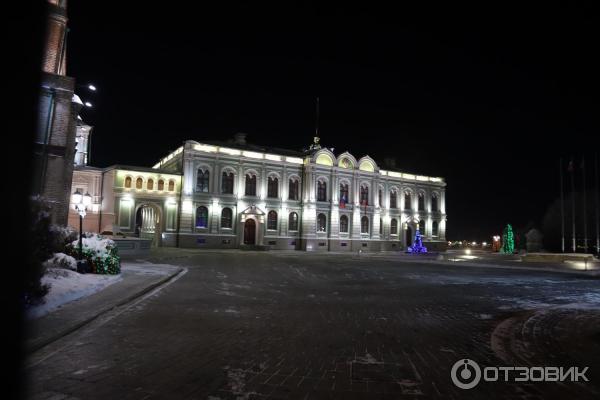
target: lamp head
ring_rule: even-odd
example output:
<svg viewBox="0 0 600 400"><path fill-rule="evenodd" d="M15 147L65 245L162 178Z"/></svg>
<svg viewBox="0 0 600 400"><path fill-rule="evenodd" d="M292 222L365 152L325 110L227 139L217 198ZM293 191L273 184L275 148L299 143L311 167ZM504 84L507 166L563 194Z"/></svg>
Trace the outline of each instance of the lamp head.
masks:
<svg viewBox="0 0 600 400"><path fill-rule="evenodd" d="M73 193L72 199L74 204L80 204L82 200L82 193L81 193L78 188L75 193Z"/></svg>

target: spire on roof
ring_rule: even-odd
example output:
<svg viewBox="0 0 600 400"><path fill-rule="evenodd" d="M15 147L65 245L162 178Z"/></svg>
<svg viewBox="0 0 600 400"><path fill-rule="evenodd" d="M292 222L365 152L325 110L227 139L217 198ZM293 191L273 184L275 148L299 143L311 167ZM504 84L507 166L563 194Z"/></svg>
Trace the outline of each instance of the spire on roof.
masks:
<svg viewBox="0 0 600 400"><path fill-rule="evenodd" d="M313 139L313 143L310 145L309 149L312 150L317 150L321 148L321 145L319 144L320 140L319 133L319 97L317 97L316 100L316 122L315 135Z"/></svg>

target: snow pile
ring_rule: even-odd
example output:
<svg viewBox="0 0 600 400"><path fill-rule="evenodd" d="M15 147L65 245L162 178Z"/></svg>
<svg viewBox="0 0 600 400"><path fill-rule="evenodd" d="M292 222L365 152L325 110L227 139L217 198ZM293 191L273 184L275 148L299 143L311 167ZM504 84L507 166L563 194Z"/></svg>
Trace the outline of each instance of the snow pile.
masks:
<svg viewBox="0 0 600 400"><path fill-rule="evenodd" d="M51 287L48 293L44 298L44 303L34 306L27 310L26 314L27 318L32 319L41 317L55 310L64 304L91 295L104 289L108 286L122 279L120 275L111 275L81 274L67 269L59 268L49 268L46 273L42 278L42 284L47 284Z"/></svg>
<svg viewBox="0 0 600 400"><path fill-rule="evenodd" d="M77 263L75 258L63 253L54 253L53 257L43 263L44 267L48 269L53 268L62 268L69 269L75 271L77 268Z"/></svg>
<svg viewBox="0 0 600 400"><path fill-rule="evenodd" d="M110 249L115 248L115 242L112 240L101 236L96 234L94 234L89 237L82 238L82 244L83 252L90 251L97 257L104 259L111 255ZM79 245L79 240L75 240L70 244L77 250Z"/></svg>
<svg viewBox="0 0 600 400"><path fill-rule="evenodd" d="M82 255L91 267L93 273L102 274L120 274L120 259L117 253L117 247L114 241L94 233L82 239ZM67 247L67 252L73 256L79 256L79 241L74 239Z"/></svg>

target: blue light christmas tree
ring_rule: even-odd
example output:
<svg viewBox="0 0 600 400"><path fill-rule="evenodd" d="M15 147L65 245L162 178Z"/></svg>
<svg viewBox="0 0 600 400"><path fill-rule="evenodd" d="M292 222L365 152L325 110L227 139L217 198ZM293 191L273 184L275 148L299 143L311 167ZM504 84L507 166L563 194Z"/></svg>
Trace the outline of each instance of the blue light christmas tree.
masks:
<svg viewBox="0 0 600 400"><path fill-rule="evenodd" d="M427 248L422 245L422 241L420 232L417 228L415 235L415 237L413 245L408 247L407 250L408 253L427 253Z"/></svg>

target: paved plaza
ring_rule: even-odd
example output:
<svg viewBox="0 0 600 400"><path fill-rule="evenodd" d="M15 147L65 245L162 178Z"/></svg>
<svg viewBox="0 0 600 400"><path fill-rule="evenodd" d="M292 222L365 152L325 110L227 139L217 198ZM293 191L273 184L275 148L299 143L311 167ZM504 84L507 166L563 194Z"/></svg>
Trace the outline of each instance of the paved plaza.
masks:
<svg viewBox="0 0 600 400"><path fill-rule="evenodd" d="M169 282L133 302L110 311L75 332L33 353L27 361L29 398L36 399L274 399L523 398L600 398L600 282L597 277L546 271L465 266L407 255L309 254L302 252L261 252L160 249L153 252L150 262L181 266L185 269ZM467 357L483 368L492 366L587 367L587 382L481 382L471 390L458 389L451 380L451 366Z"/></svg>

